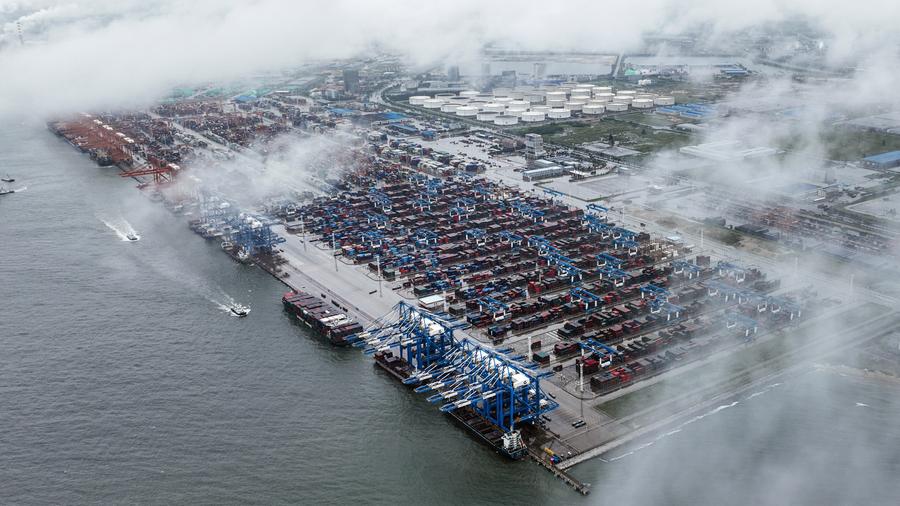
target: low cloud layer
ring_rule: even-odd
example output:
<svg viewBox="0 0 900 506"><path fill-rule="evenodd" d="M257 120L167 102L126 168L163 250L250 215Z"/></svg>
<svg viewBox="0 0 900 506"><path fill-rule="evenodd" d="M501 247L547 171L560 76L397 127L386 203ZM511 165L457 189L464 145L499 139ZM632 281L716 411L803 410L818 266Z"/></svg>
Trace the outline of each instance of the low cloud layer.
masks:
<svg viewBox="0 0 900 506"><path fill-rule="evenodd" d="M679 33L690 29L702 34L709 45L726 44L732 32L764 23L800 19L811 21L828 41L829 56L844 63L848 56L885 49L896 58L897 36L891 26L900 15L900 5L890 1L874 0L853 3L805 0L754 2L752 7L709 0L649 0L638 5L628 3L501 1L489 3L467 0L432 7L420 2L379 0L367 2L340 0L312 5L281 0L238 1L110 0L65 1L25 0L0 4L0 114L27 112L44 115L72 110L135 105L159 97L173 86L240 77L252 72L285 68L308 61L355 56L377 48L399 53L418 66L473 58L486 42L524 49L577 49L615 52L637 48L646 32ZM19 26L26 44L19 45Z"/></svg>

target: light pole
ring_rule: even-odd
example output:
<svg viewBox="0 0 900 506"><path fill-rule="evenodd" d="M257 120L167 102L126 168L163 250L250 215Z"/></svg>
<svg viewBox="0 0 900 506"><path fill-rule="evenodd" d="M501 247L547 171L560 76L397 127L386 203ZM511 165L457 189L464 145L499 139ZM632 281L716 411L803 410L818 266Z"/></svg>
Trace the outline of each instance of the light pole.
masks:
<svg viewBox="0 0 900 506"><path fill-rule="evenodd" d="M381 266L380 259L380 255L378 255L377 258L377 271L378 281L379 297L383 297L382 287Z"/></svg>
<svg viewBox="0 0 900 506"><path fill-rule="evenodd" d="M305 224L304 217L301 216L301 237L304 249L304 251L307 251L307 244L305 236Z"/></svg>
<svg viewBox="0 0 900 506"><path fill-rule="evenodd" d="M335 271L338 272L338 262L337 258L336 239L335 234L336 233L332 232L332 240L333 254L335 267Z"/></svg>

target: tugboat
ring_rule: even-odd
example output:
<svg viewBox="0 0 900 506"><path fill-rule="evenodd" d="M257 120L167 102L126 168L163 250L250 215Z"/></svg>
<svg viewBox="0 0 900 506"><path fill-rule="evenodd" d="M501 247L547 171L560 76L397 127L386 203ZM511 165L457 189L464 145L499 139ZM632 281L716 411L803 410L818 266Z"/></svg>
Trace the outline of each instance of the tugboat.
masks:
<svg viewBox="0 0 900 506"><path fill-rule="evenodd" d="M13 189L8 189L4 187L0 186L0 196L14 193L17 191Z"/></svg>
<svg viewBox="0 0 900 506"><path fill-rule="evenodd" d="M245 317L250 313L250 308L246 306L243 306L239 304L235 304L230 307L232 314L238 317Z"/></svg>
<svg viewBox="0 0 900 506"><path fill-rule="evenodd" d="M11 178L7 173L6 177L2 178L0 178L0 182L1 181L9 183L13 182L16 180L13 178Z"/></svg>
<svg viewBox="0 0 900 506"><path fill-rule="evenodd" d="M139 240L139 236L134 233L130 233L126 234L126 239L130 241L137 241Z"/></svg>

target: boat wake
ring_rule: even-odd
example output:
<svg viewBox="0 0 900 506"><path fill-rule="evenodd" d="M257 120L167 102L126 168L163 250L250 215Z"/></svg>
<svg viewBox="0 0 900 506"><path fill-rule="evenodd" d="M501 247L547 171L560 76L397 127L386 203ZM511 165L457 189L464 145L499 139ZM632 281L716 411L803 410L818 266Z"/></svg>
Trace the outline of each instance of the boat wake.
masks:
<svg viewBox="0 0 900 506"><path fill-rule="evenodd" d="M221 289L216 289L214 293L208 294L206 298L217 307L221 311L235 317L240 316L233 311L234 308L249 308L239 303L232 297L226 293Z"/></svg>
<svg viewBox="0 0 900 506"><path fill-rule="evenodd" d="M97 218L118 236L123 241L130 242L140 240L140 236L131 225L128 221L123 218L116 220L109 221L99 217Z"/></svg>

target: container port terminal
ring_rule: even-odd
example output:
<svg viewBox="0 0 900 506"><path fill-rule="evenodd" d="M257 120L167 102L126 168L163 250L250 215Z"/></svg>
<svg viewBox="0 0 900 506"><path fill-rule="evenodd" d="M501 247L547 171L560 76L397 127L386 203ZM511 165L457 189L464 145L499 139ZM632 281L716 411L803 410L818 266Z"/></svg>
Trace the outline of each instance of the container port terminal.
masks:
<svg viewBox="0 0 900 506"><path fill-rule="evenodd" d="M859 330L841 339L844 347L896 328L897 294L879 289L876 257L896 246L897 227L858 211L867 201L858 196L890 194L894 183L888 168L852 168L885 177L859 177L858 184L791 187L779 195L748 195L728 186L700 185L687 172L662 176L612 141L601 147L556 142L522 129L522 123L556 125L643 121L650 115L669 123L698 122L716 114L716 104L677 100L668 90L640 91L636 86L573 82L478 90L404 91L394 76L357 83L358 75L340 73L297 86L281 83L249 93L211 97L198 90L143 111L83 114L48 124L50 129L104 167L117 167L123 178L137 180L141 193L177 214L200 237L213 241L240 264L260 266L286 285L281 301L286 314L339 348L357 349L383 372L505 457L537 461L583 494L591 490L564 469L675 424L699 407L798 366L801 358L779 365L763 348L785 349L778 343L791 339L789 357L801 350L834 351L817 335L830 318L854 319ZM624 411L610 407L668 380L690 385L689 377L731 362L741 364L726 381ZM302 170L277 171L290 163L282 139L318 142L328 154ZM792 258L822 242L824 269L807 269ZM827 262L859 263L859 274L832 280ZM266 191L250 200L240 190L253 178L267 179ZM688 157L713 156L714 148L697 144L681 152ZM728 66L721 71L732 76L747 69Z"/></svg>

